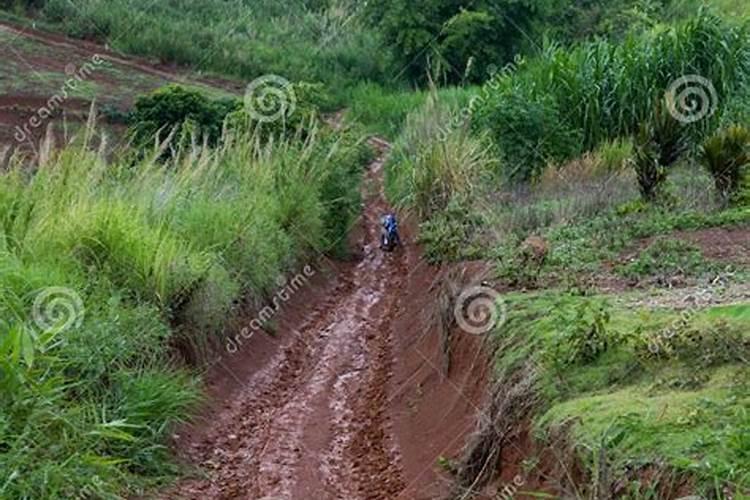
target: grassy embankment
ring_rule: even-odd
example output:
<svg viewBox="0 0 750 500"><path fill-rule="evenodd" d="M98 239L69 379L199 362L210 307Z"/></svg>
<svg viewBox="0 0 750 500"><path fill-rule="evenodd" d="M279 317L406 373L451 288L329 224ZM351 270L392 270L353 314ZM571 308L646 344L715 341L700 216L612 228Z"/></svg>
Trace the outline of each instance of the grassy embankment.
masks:
<svg viewBox="0 0 750 500"><path fill-rule="evenodd" d="M358 176L368 152L348 132L337 137L320 129L303 142L291 140L261 147L249 136L223 142L214 150L187 149L166 163L151 156L133 163L128 157L111 164L82 144L48 156L33 174L20 163L4 173L0 189L0 312L0 393L0 498L113 498L124 493L137 494L146 486L175 473L164 442L173 423L184 420L199 396L196 375L176 357L175 347L198 358L207 356L209 345L220 343L234 306L243 297L258 305L276 289L280 278L339 246L339 233L356 214Z"/></svg>
<svg viewBox="0 0 750 500"><path fill-rule="evenodd" d="M300 0L281 3L271 0L245 0L234 2L208 2L196 0L181 3L115 0L88 0L72 3L65 0L46 0L37 2L34 9L20 8L4 12L4 16L26 22L30 11L38 24L74 37L101 42L122 53L146 57L158 62L179 64L192 69L248 82L264 74L278 74L291 81L323 82L336 99L341 97L338 92L361 81L387 82L391 66L388 50L383 50L377 31L361 20L361 9L354 5L328 6L323 2Z"/></svg>

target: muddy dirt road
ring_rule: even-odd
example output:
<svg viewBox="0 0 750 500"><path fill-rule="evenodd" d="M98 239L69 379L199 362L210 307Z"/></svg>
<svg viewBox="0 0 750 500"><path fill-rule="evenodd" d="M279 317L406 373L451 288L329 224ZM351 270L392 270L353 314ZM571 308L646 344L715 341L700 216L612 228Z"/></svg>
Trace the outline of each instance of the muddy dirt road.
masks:
<svg viewBox="0 0 750 500"><path fill-rule="evenodd" d="M380 216L388 209L382 190L384 151L370 167L365 184L366 201L360 231L362 259L340 269L334 285L324 298L311 306L293 332L288 332L286 342L272 353L262 367L247 377L228 402L209 417L210 421L187 453L191 462L205 469L208 477L183 482L167 495L171 498L324 499L398 499L406 487L399 444L392 422L391 400L395 342L392 324L404 278L407 273L407 252L383 253L378 246Z"/></svg>

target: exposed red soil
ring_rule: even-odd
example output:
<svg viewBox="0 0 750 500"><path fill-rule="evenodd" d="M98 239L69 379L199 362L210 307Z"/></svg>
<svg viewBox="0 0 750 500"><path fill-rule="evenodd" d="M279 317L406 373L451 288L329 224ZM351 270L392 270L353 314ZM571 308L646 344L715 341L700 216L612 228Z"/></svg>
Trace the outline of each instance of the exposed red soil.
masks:
<svg viewBox="0 0 750 500"><path fill-rule="evenodd" d="M477 337L458 335L452 349L454 363L449 375L441 370L443 352L437 327L431 323L429 308L434 307L429 286L439 278L439 271L423 263L408 227L403 230L405 246L388 255L378 248L380 215L389 209L382 191L382 167L386 145L380 141L381 157L372 164L365 184L366 204L358 229L359 260L334 264L319 272L280 314L275 337L260 333L244 341L236 353L224 357L209 373L209 400L199 419L178 432L176 449L182 459L204 471L163 493L162 498L335 499L439 499L446 491L437 465L439 457L456 457L473 425L485 388L488 364Z"/></svg>
<svg viewBox="0 0 750 500"><path fill-rule="evenodd" d="M553 498L561 497L562 485L572 479L578 483L583 481L585 476L577 458L566 442L562 441L552 444L541 444L532 436L531 429L532 423L528 421L519 426L518 433L502 451L501 464L495 481L486 487L476 500L493 500L511 498L521 500L538 498L541 493Z"/></svg>
<svg viewBox="0 0 750 500"><path fill-rule="evenodd" d="M0 95L0 154L7 148L11 153L17 149L33 154L46 133L47 126L51 123L57 139L61 139L62 120L84 121L92 103L86 99L72 98L59 99L63 95L62 82L86 65L90 65L97 55L112 67L128 74L144 74L152 76L151 80L131 79L126 83L115 78L111 72L96 70L87 73L86 81L97 85L101 89L97 104L108 104L124 110L130 107L137 95L151 91L156 87L170 83L202 83L237 94L242 93L242 85L238 82L216 78L195 77L183 68L161 64L155 65L144 59L122 56L101 45L87 41L68 38L62 35L19 26L0 20L0 30L7 32L19 40L34 40L50 51L15 50L11 41L4 56L5 63L21 69L28 83L22 94ZM48 89L34 88L39 75L55 74L60 76L61 88L52 92ZM31 123L32 118L38 118L41 109L51 110L51 116L42 116L38 123ZM111 126L113 133L119 133L121 127Z"/></svg>
<svg viewBox="0 0 750 500"><path fill-rule="evenodd" d="M750 227L746 226L739 227L727 227L711 228L693 231L680 231L672 233L671 237L678 238L698 246L705 258L717 261L744 266L750 266Z"/></svg>
<svg viewBox="0 0 750 500"><path fill-rule="evenodd" d="M643 239L622 254L621 261L626 261L637 256L641 252L659 239L675 239L687 242L698 247L705 258L729 264L750 265L750 226L736 226L734 227L718 227L695 230L685 230L677 231L667 234Z"/></svg>
<svg viewBox="0 0 750 500"><path fill-rule="evenodd" d="M717 262L740 267L750 267L750 227L743 225L739 226L718 227L695 230L682 230L662 235L641 239L623 252L616 261L605 263L603 271L597 275L593 281L599 289L608 292L619 292L641 286L645 284L614 275L614 267L619 264L626 263L634 259L657 240L666 238L682 240L696 246L705 258ZM690 286L690 282L676 278L669 283L673 287Z"/></svg>
<svg viewBox="0 0 750 500"><path fill-rule="evenodd" d="M35 96L14 96L2 95L0 99L0 169L5 167L5 163L17 149L27 155L34 155L38 149L47 132L47 128L51 126L58 145L62 143L64 123L78 123L85 122L87 113L90 108L90 103L81 99L71 99L61 108L56 110L48 118L39 121L38 111L46 105L47 99Z"/></svg>
<svg viewBox="0 0 750 500"><path fill-rule="evenodd" d="M40 58L39 62L49 69L65 70L66 64L89 61L94 55L98 55L111 63L155 76L171 82L190 81L203 83L237 93L244 91L243 86L240 82L214 77L203 77L197 78L192 75L188 75L185 68L181 68L175 65L161 63L157 64L146 59L133 56L124 56L113 51L108 47L91 41L71 38L61 34L21 26L4 21L0 21L0 28L16 36L34 40L42 43L48 46L64 50L65 56L58 59Z"/></svg>

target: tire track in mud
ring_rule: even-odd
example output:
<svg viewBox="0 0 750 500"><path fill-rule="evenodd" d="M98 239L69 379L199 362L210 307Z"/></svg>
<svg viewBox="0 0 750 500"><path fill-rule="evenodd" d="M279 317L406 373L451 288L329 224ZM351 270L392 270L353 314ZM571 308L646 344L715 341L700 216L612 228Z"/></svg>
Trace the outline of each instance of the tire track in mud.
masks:
<svg viewBox="0 0 750 500"><path fill-rule="evenodd" d="M207 478L182 482L169 494L169 498L239 498L272 500L291 499L395 499L404 488L399 452L391 423L388 405L389 387L393 366L393 341L392 320L406 265L402 253L384 254L379 248L379 216L389 208L383 195L381 171L386 149L379 143L382 155L372 164L365 181L365 207L362 219L363 255L359 262L345 268L331 294L314 308L267 365L247 380L232 402L228 402L210 424L210 428L191 454L191 459L207 470Z"/></svg>

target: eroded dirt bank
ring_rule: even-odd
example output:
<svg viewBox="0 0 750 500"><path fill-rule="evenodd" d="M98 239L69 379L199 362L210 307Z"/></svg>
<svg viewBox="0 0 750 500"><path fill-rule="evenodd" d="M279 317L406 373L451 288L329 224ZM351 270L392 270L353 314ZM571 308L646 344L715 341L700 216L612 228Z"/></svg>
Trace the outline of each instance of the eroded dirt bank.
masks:
<svg viewBox="0 0 750 500"><path fill-rule="evenodd" d="M216 368L211 402L197 422L179 433L177 448L185 461L200 467L204 475L183 481L164 494L164 498L331 499L417 499L440 498L448 489L437 462L457 456L473 424L484 388L486 364L482 357L479 339L458 335L451 350L454 362L449 372L445 370L444 348L433 320L434 290L441 277L437 271L424 263L407 227L404 231L406 247L389 255L378 249L379 217L389 209L382 191L382 167L388 146L376 140L381 155L369 168L364 187L366 206L356 233L361 254L355 263L333 263L332 277L309 283L314 289L301 291L280 316L275 337L260 334L250 339Z"/></svg>

